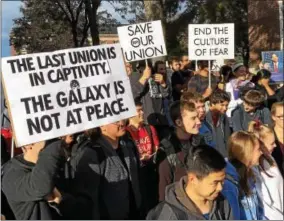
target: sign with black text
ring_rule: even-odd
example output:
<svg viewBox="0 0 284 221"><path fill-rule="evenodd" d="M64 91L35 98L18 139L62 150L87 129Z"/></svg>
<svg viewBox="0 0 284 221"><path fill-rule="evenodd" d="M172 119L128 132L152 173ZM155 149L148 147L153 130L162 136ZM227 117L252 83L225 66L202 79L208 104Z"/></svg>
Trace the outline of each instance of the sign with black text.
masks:
<svg viewBox="0 0 284 221"><path fill-rule="evenodd" d="M229 59L234 59L235 50L234 31L234 23L228 24L190 24L188 34L188 43L189 59L194 60L206 60Z"/></svg>
<svg viewBox="0 0 284 221"><path fill-rule="evenodd" d="M154 21L150 22L135 24L126 26L118 27L119 40L124 53L124 57L127 62L129 62L148 59L149 58L161 57L167 55L161 21Z"/></svg>
<svg viewBox="0 0 284 221"><path fill-rule="evenodd" d="M3 83L5 87L5 91L10 105L10 112L12 117L12 121L18 147L40 141L75 133L128 118L136 114L130 83L125 68L120 45L118 44L111 44L109 45L97 46L69 49L46 53L30 54L12 57L2 58Z"/></svg>

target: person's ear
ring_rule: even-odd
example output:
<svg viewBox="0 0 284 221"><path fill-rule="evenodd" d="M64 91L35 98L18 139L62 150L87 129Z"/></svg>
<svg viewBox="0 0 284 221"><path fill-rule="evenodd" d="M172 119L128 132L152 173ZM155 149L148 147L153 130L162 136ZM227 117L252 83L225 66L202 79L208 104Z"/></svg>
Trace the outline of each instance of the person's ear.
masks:
<svg viewBox="0 0 284 221"><path fill-rule="evenodd" d="M195 174L191 173L190 173L186 176L188 177L188 181L193 184L195 184L197 180L197 178Z"/></svg>
<svg viewBox="0 0 284 221"><path fill-rule="evenodd" d="M182 127L183 125L183 123L181 119L177 119L175 122L178 127Z"/></svg>

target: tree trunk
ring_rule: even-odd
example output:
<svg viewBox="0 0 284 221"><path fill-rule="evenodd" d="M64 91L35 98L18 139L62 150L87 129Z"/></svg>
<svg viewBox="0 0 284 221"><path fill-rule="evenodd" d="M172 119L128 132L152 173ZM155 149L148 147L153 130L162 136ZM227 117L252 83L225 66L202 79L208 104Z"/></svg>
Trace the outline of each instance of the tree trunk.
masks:
<svg viewBox="0 0 284 221"><path fill-rule="evenodd" d="M73 21L72 24L72 28L71 29L73 37L73 42L75 47L79 47L78 41L77 36L78 38L77 30L77 26L76 22Z"/></svg>
<svg viewBox="0 0 284 221"><path fill-rule="evenodd" d="M99 33L97 21L97 10L101 2L101 0L85 0L86 13L87 13L90 24L90 31L92 40L92 44L95 45L99 45L100 43L99 37ZM92 5L91 3L92 1Z"/></svg>

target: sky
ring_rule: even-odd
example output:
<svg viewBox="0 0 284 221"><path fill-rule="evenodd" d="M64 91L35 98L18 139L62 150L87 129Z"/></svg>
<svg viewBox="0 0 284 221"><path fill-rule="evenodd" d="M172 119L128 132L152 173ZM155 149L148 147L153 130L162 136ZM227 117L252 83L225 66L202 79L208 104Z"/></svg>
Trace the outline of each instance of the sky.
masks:
<svg viewBox="0 0 284 221"><path fill-rule="evenodd" d="M20 11L21 1L12 1L2 0L1 3L1 13L2 17L1 22L2 22L1 27L2 27L1 34L1 53L2 57L10 56L9 36L13 23L13 19L20 17L21 15Z"/></svg>
<svg viewBox="0 0 284 221"><path fill-rule="evenodd" d="M20 9L21 3L22 5L21 1L13 0L1 0L1 13L2 17L1 44L1 53L2 57L5 57L10 56L9 35L12 28L13 23L13 19L21 17ZM107 9L109 12L111 14L117 19L123 22L123 21L120 16L116 13L112 6L106 1L103 1L101 6L98 10L103 10Z"/></svg>

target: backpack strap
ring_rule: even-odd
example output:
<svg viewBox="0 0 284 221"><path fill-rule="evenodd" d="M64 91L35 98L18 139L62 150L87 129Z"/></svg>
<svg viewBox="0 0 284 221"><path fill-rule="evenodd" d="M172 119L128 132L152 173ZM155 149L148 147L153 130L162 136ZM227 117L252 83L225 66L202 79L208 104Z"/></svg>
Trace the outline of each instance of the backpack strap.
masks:
<svg viewBox="0 0 284 221"><path fill-rule="evenodd" d="M162 149L165 151L171 170L172 178L174 182L175 178L175 169L177 166L184 167L184 165L180 160L178 157L174 147L170 141L168 139L164 138L160 143L162 145Z"/></svg>
<svg viewBox="0 0 284 221"><path fill-rule="evenodd" d="M152 130L150 125L146 124L145 123L145 128L148 134L148 135L150 138L152 145L152 150L154 150L154 145L155 147L154 140Z"/></svg>

